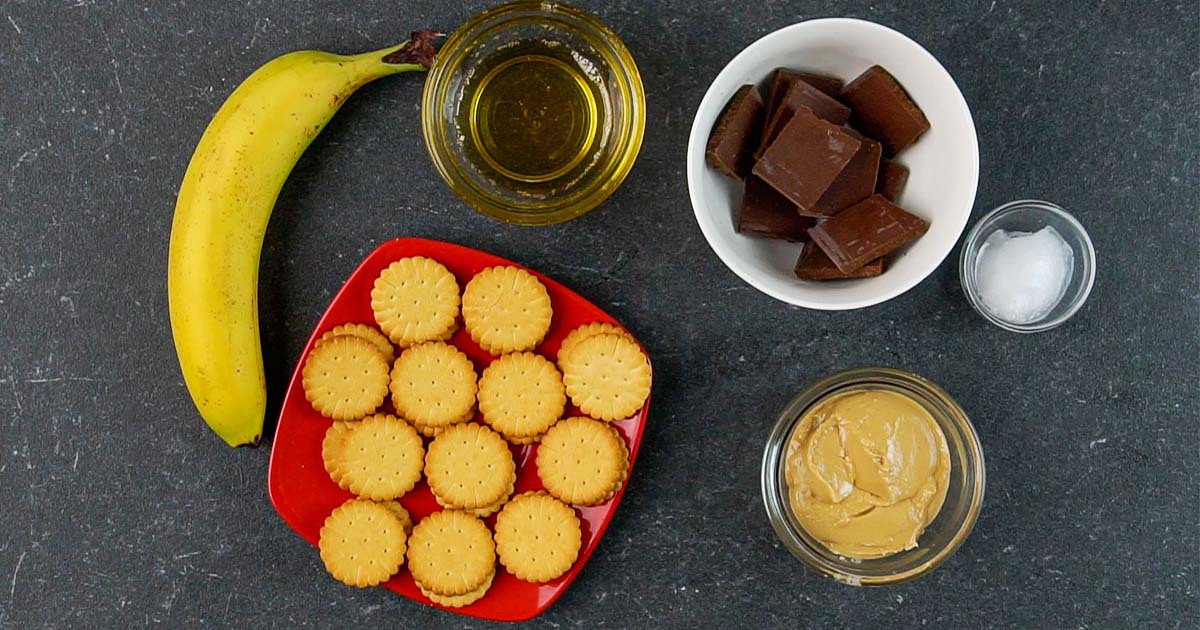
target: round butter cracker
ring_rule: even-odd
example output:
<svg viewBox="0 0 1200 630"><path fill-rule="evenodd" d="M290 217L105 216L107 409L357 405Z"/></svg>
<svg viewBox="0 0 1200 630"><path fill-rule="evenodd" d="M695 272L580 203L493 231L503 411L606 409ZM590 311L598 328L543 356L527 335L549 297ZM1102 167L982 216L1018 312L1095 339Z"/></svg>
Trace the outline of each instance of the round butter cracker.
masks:
<svg viewBox="0 0 1200 630"><path fill-rule="evenodd" d="M581 544L581 524L573 508L548 494L540 492L527 492L511 500L498 515L495 522L495 537L497 553L501 564L519 580L536 583L547 582L559 577L568 571L577 559Z"/></svg>
<svg viewBox="0 0 1200 630"><path fill-rule="evenodd" d="M627 336L611 334L597 334L579 341L560 363L566 392L573 402L585 414L598 419L612 421L628 418L642 408L650 394L651 374L649 363L638 344Z"/></svg>
<svg viewBox="0 0 1200 630"><path fill-rule="evenodd" d="M408 542L408 567L416 583L425 590L447 597L464 595L482 587L495 570L495 548L491 533L480 518L459 510L442 510L431 514L417 523Z"/></svg>
<svg viewBox="0 0 1200 630"><path fill-rule="evenodd" d="M447 339L453 333L459 313L460 299L459 287L453 274L443 265L426 257L416 256L397 260L382 271L375 281L371 293L371 307L376 321L391 341L403 348L426 341Z"/></svg>
<svg viewBox="0 0 1200 630"><path fill-rule="evenodd" d="M536 457L537 474L547 492L559 500L576 505L597 505L610 499L626 480L628 467L628 451L623 438L612 425L589 418L573 417L559 421L543 436Z"/></svg>
<svg viewBox="0 0 1200 630"><path fill-rule="evenodd" d="M552 362L538 354L524 352L505 355L494 361L484 370L479 382L479 408L484 421L511 441L541 435L562 416L567 401L561 374Z"/></svg>
<svg viewBox="0 0 1200 630"><path fill-rule="evenodd" d="M515 479L515 464L508 446L502 437L485 426L472 423L453 425L441 432L429 445L424 468L430 489L442 505L449 507L470 510L491 506L503 500L506 493L510 493Z"/></svg>
<svg viewBox="0 0 1200 630"><path fill-rule="evenodd" d="M397 572L405 560L407 537L399 517L385 507L372 501L360 499L352 499L334 509L326 519L320 531L318 546L324 564L333 577L349 585L359 587L373 586L385 581Z"/></svg>
<svg viewBox="0 0 1200 630"><path fill-rule="evenodd" d="M395 499L410 491L421 478L424 454L423 442L416 430L405 421L387 414L376 414L352 425L341 441L341 453L335 464L335 473L345 488L358 496L378 500Z"/></svg>
<svg viewBox="0 0 1200 630"><path fill-rule="evenodd" d="M423 428L422 433L464 421L471 417L476 399L477 377L474 366L468 357L455 347L444 342L437 341L423 343L404 350L391 369L390 386L392 403L398 414Z"/></svg>
<svg viewBox="0 0 1200 630"><path fill-rule="evenodd" d="M467 284L462 297L462 315L467 332L478 345L493 355L502 355L510 352L532 350L541 342L550 328L553 312L547 289L533 274L514 266L497 266L485 269L476 274Z"/></svg>
<svg viewBox="0 0 1200 630"><path fill-rule="evenodd" d="M336 420L355 420L373 412L381 405L387 394L388 364L378 349L370 342L352 335L339 335L315 346L306 359L302 372L302 384L306 398L317 412L326 417Z"/></svg>

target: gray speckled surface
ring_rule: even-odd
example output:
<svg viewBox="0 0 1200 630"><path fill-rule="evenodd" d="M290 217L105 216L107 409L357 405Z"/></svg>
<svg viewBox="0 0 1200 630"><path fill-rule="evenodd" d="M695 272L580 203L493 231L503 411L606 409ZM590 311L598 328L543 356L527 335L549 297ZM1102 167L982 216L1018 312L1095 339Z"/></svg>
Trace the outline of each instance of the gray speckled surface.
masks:
<svg viewBox="0 0 1200 630"><path fill-rule="evenodd" d="M1200 19L1191 3L1077 2L761 2L587 2L626 39L647 81L649 120L644 150L628 181L598 212L549 230L505 226L472 213L441 184L425 156L418 120L419 79L404 77L370 86L356 95L303 159L279 200L264 250L261 307L273 413L304 340L345 275L379 242L400 235L428 236L479 247L539 268L609 309L642 337L657 365L655 405L631 487L605 539L568 594L533 625L548 627L775 627L1098 628L1191 627L1200 614L1200 499L1197 342L1200 326L1198 254ZM352 591L326 578L317 554L275 515L265 495L268 450L229 450L203 426L185 394L170 340L165 291L166 245L176 187L207 120L240 79L273 55L308 46L348 52L386 45L420 25L450 30L486 3L292 2L136 2L0 1L0 598L0 628L132 627L483 627L378 590ZM1002 333L972 314L949 262L911 293L865 312L817 313L785 306L744 286L711 254L690 213L682 160L692 114L711 78L733 54L762 34L798 20L831 14L863 17L895 27L925 45L955 76L975 114L983 160L976 215L1012 198L1041 197L1066 205L1088 227L1099 251L1099 275L1089 304L1064 328L1033 337ZM988 459L988 493L982 517L963 550L928 578L885 590L847 589L807 571L776 542L759 505L760 450L774 415L799 387L832 371L867 363L917 370L951 391L977 423Z"/></svg>

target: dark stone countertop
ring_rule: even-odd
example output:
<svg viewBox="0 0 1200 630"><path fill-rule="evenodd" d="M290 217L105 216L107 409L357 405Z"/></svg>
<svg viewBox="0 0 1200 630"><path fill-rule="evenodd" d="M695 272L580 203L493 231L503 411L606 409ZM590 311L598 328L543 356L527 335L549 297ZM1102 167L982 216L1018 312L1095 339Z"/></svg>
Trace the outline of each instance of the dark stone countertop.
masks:
<svg viewBox="0 0 1200 630"><path fill-rule="evenodd" d="M262 255L261 310L273 415L306 336L346 275L378 242L406 234L475 246L541 269L608 309L642 337L656 363L655 401L637 468L608 534L579 579L535 627L719 627L1142 628L1193 627L1200 613L1200 500L1198 196L1200 189L1200 20L1192 3L1084 2L641 2L585 2L625 39L646 78L649 119L643 153L625 185L595 213L552 229L505 226L469 211L439 180L426 157L417 116L421 81L410 76L380 82L356 94L302 160L279 200ZM481 627L488 625L427 608L380 589L356 591L327 578L317 554L275 515L266 494L267 448L230 450L203 426L185 392L170 338L165 287L166 249L175 193L197 139L226 94L259 64L290 49L367 50L394 42L418 26L452 30L486 2L139 2L11 0L0 4L0 513L0 628L185 628ZM811 17L858 16L894 27L926 46L955 76L975 114L983 162L975 216L1012 198L1045 198L1063 204L1087 226L1099 252L1099 274L1089 304L1063 328L1030 337L1005 333L977 318L963 298L951 260L914 290L884 305L857 312L823 313L789 307L743 285L711 252L691 216L683 160L692 114L710 80L739 49L771 30ZM761 509L758 474L762 445L776 413L801 386L833 371L871 363L914 370L945 386L974 418L987 454L988 486L982 517L965 547L928 578L882 591L847 588L808 571L777 542Z"/></svg>

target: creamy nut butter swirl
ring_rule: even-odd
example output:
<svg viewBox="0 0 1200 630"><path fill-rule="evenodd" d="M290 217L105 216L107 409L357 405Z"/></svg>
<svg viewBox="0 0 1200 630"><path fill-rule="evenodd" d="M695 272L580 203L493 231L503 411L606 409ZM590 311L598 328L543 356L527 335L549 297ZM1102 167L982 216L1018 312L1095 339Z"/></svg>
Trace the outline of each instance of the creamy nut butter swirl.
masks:
<svg viewBox="0 0 1200 630"><path fill-rule="evenodd" d="M916 547L919 536L939 512L947 492L950 468L949 451L944 433L929 412L914 400L900 393L880 390L861 390L832 396L808 410L793 431L787 450L785 470L791 508L805 530L835 553L855 559L878 558Z"/></svg>

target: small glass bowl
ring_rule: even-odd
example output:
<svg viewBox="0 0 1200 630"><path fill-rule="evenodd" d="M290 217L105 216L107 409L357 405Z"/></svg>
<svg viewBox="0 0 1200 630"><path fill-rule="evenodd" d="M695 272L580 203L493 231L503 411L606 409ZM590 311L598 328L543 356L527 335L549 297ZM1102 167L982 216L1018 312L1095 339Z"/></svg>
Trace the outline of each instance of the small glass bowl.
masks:
<svg viewBox="0 0 1200 630"><path fill-rule="evenodd" d="M1096 267L1096 253L1088 234L1082 225L1061 207L1050 202L1035 200L1019 200L1002 205L981 218L967 235L960 257L960 278L963 289L972 307L988 321L1006 330L1021 333L1034 333L1049 330L1063 324L1082 307L1089 295L1095 279ZM990 310L979 295L975 267L980 249L991 234L1000 229L1011 231L1034 232L1046 226L1053 227L1073 250L1073 268L1071 278L1059 302L1041 319L1027 323L1016 323L1003 319Z"/></svg>
<svg viewBox="0 0 1200 630"><path fill-rule="evenodd" d="M795 397L782 412L768 440L763 459L761 475L763 498L768 517L779 538L792 554L823 575L852 586L883 586L903 582L926 574L943 562L961 546L975 524L982 505L985 487L985 465L982 449L973 425L958 404L941 388L919 376L894 369L873 367L849 370L822 379ZM941 509L919 538L918 547L880 558L852 559L837 555L807 533L790 508L785 470L787 448L795 427L808 409L833 395L863 390L885 390L907 396L928 410L945 434L951 461L949 487Z"/></svg>
<svg viewBox="0 0 1200 630"><path fill-rule="evenodd" d="M590 13L560 2L520 1L493 7L473 17L446 40L423 87L422 124L425 141L435 167L451 189L472 207L486 215L512 223L542 226L562 222L583 215L611 195L627 176L640 150L645 126L645 96L635 61L617 35ZM567 47L593 83L599 85L599 106L606 112L597 149L581 161L578 167L558 178L527 185L516 181L485 176L466 155L464 131L458 123L464 91L480 63L507 44L535 38Z"/></svg>

